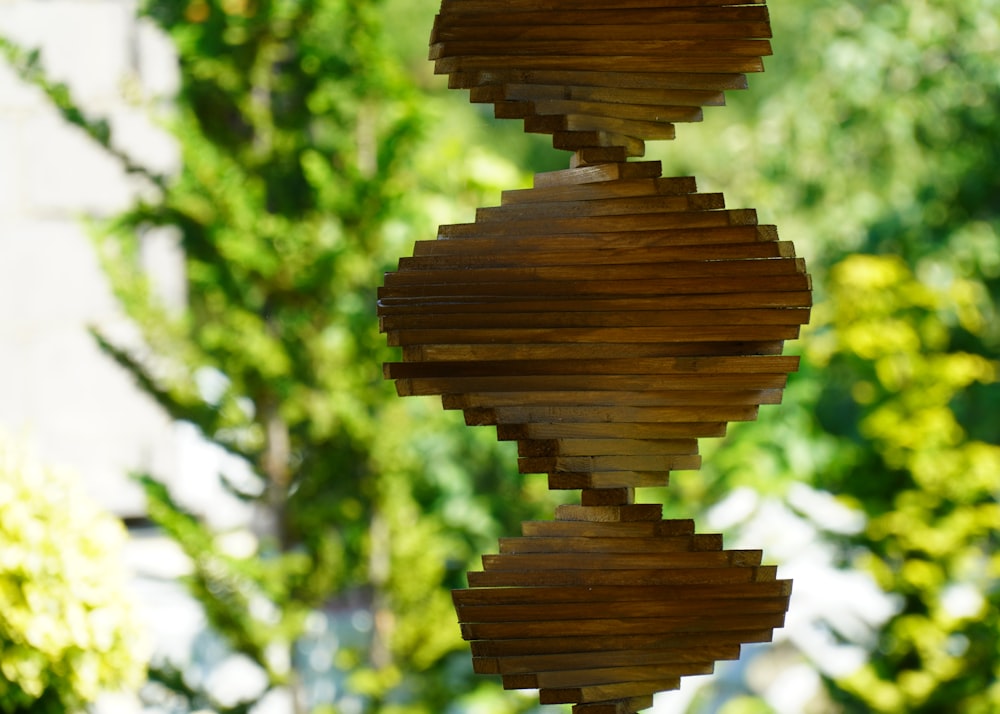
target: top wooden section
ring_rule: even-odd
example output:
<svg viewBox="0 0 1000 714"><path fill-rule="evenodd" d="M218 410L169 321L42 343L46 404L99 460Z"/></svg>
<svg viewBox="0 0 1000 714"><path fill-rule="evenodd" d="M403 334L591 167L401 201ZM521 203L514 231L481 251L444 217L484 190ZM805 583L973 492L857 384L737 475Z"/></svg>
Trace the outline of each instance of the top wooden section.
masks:
<svg viewBox="0 0 1000 714"><path fill-rule="evenodd" d="M724 104L724 90L747 88L746 73L763 71L762 57L771 54L769 16L763 2L736 3L714 0L443 0L431 34L430 55L437 73L449 75L449 86L470 89L472 102L494 103L497 118L523 118L527 132L552 134L554 147L577 152L577 164L601 163L644 154L644 140L674 138L674 123L702 120L702 107Z"/></svg>

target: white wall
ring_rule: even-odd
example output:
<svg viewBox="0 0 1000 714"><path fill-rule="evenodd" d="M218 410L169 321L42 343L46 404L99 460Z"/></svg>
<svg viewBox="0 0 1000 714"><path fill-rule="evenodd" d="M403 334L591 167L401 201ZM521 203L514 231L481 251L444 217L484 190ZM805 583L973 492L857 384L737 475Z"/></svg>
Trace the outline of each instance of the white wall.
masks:
<svg viewBox="0 0 1000 714"><path fill-rule="evenodd" d="M126 208L139 191L150 190L74 126L67 125L40 91L21 82L6 63L0 61L0 428L34 446L43 462L76 470L100 503L122 516L139 516L144 511L142 496L126 475L131 471L148 471L170 482L179 497L193 508L228 524L247 516L220 495L215 474L228 465L224 456L200 442L192 428L173 425L159 407L135 388L129 375L98 350L86 327L93 324L116 336L134 333L118 308L101 271L83 222L86 216L109 216ZM75 98L89 114L110 119L117 145L151 170L170 173L178 168L178 150L171 136L158 126L152 115L163 111L180 82L171 42L151 23L135 19L135 0L0 0L0 34L26 47L41 49L46 73L69 86ZM182 258L170 235L148 237L142 254L168 301L184 303Z"/></svg>

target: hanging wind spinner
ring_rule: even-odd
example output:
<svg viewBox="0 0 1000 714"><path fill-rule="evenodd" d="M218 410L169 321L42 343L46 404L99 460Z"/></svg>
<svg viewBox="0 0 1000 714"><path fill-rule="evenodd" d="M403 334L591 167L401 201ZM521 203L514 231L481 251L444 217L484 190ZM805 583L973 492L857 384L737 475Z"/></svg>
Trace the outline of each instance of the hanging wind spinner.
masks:
<svg viewBox="0 0 1000 714"><path fill-rule="evenodd" d="M502 538L498 554L483 557L483 571L469 573L469 588L454 592L457 615L477 672L500 675L506 688L537 688L542 704L572 703L575 714L630 714L651 706L654 693L677 688L682 676L712 672L715 661L738 658L741 644L768 641L784 620L792 584L761 563L761 551L724 550L720 535L696 534L692 520L662 520L662 506L634 503L634 488L666 485L670 470L699 467L697 438L722 436L729 421L755 419L761 404L777 404L797 358L782 356L783 341L795 338L809 315L811 282L791 243L780 241L774 226L758 225L753 209L726 209L721 193L698 193L692 177L662 177L660 162L627 161L643 155L645 139L673 139L675 122L700 121L703 106L723 104L725 90L746 88L746 72L763 71L762 57L770 53L768 12L763 3L731 3L718 0L443 0L432 34L430 56L451 87L470 89L471 101L494 103L496 116L523 119L526 131L552 134L554 147L574 151L569 169L536 175L532 189L505 191L499 207L478 209L475 223L441 226L436 240L421 241L379 290L380 328L402 352L402 361L384 365L400 395L441 395L445 409L462 409L468 425L495 425L500 440L517 440L521 473L547 473L550 489L580 489L580 504L558 506L553 521L524 523L522 537Z"/></svg>

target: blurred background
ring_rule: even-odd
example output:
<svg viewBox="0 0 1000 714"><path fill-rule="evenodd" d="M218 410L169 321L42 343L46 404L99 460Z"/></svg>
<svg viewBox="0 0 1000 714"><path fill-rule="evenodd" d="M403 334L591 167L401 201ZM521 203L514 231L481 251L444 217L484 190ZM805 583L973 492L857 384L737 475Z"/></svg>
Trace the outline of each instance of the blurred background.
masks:
<svg viewBox="0 0 1000 714"><path fill-rule="evenodd" d="M376 329L375 294L383 273L440 224L472 221L476 206L497 205L501 190L530 186L532 173L566 167L569 156L445 86L425 57L435 0L0 0L0 531L0 712L191 712L305 714L561 712L474 675L451 608L450 591L523 520L550 517L555 500L541 476L518 477L514 448L431 399L399 399L381 377L381 362L393 357ZM674 473L670 488L639 497L664 503L667 517L695 517L700 532L724 532L727 548L759 548L795 586L786 625L774 639L656 699L657 714L824 714L886 712L986 714L1000 710L1000 503L1000 322L995 315L1000 273L1000 1L922 0L901 4L856 0L771 0L774 58L700 124L678 126L678 140L647 145L667 175L695 175L701 191L724 191L730 207L753 207L807 258L817 297L811 324L788 349L804 358L779 407L764 407L758 422L733 424L726 439L702 443L703 470Z"/></svg>

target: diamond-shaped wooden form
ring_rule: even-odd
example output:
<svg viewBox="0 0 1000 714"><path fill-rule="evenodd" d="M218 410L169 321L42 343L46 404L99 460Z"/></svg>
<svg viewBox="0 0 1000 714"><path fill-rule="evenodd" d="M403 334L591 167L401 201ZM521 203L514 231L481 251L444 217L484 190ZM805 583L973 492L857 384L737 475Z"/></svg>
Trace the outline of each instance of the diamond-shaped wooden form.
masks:
<svg viewBox="0 0 1000 714"><path fill-rule="evenodd" d="M479 209L474 223L440 227L437 239L419 242L379 289L379 326L403 358L384 367L400 395L440 395L445 408L463 410L467 425L495 425L500 440L517 440L521 473L546 473L553 489L581 489L580 505L559 506L555 521L525 523L523 537L501 539L499 555L484 556L484 571L469 573L469 588L453 593L462 633L472 643L475 671L501 676L507 688L538 688L542 703L573 703L577 714L630 714L651 705L653 693L676 688L683 675L711 672L716 660L737 658L741 643L767 641L783 621L792 584L761 563L760 551L724 551L720 535L696 535L692 521L663 521L660 506L634 503L634 488L665 485L672 470L698 468L698 438L723 435L728 422L755 419L760 405L777 403L798 358L782 356L783 345L808 319L812 288L803 263L772 225L759 225L753 209L726 209L721 193L698 193L693 177L663 178L659 162L627 162L643 154L646 139L674 138L673 123L701 120L701 106L723 104L723 91L746 87L745 73L762 70L761 57L770 53L768 17L762 2L732 3L715 0L443 0L430 43L436 72L448 74L451 87L470 88L472 101L494 103L498 117L524 118L526 130L552 134L554 146L575 151L568 170L537 175L532 189L505 191L499 207Z"/></svg>
<svg viewBox="0 0 1000 714"><path fill-rule="evenodd" d="M430 57L438 74L449 74L449 87L470 89L472 102L494 103L496 117L523 118L526 131L553 135L554 147L576 151L583 161L611 161L644 154L645 139L674 139L674 123L701 121L703 106L724 104L724 90L747 88L746 73L763 71L762 57L771 54L769 18L763 2L738 3L708 0L443 0L431 37Z"/></svg>
<svg viewBox="0 0 1000 714"><path fill-rule="evenodd" d="M469 573L470 588L453 593L464 638L472 641L473 662L476 672L501 675L506 688L539 688L542 704L571 703L582 705L618 700L637 708L648 706L655 692L678 688L680 676L711 673L717 660L738 658L742 643L770 641L773 628L782 626L792 582L776 579L775 567L760 566L761 551L723 551L720 535L696 535L691 520L660 521L656 507L628 506L628 515L642 520L609 522L561 520L523 523L524 538L501 538L499 555L484 556L484 571Z"/></svg>

